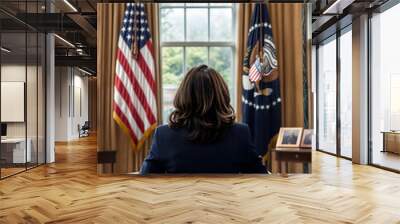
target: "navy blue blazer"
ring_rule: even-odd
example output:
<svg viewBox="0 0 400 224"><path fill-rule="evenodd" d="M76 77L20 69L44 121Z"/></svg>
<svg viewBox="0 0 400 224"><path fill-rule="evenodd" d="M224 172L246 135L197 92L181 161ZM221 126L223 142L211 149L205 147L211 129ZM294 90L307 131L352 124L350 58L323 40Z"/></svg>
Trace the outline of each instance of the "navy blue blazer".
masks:
<svg viewBox="0 0 400 224"><path fill-rule="evenodd" d="M256 154L254 145L252 142L250 132L248 126L244 124L238 124L236 123L227 129L222 137L215 142L202 144L193 142L187 139L187 130L183 128L173 129L166 125L161 126L156 129L153 137L153 141L150 152L143 164L141 170L140 174L159 173L266 173L266 168L262 165L260 156Z"/></svg>

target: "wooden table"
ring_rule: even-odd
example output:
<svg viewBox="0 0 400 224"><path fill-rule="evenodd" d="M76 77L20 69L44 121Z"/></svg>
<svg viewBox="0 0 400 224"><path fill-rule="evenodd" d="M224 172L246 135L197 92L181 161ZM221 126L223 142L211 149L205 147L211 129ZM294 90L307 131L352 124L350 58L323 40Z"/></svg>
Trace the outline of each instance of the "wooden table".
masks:
<svg viewBox="0 0 400 224"><path fill-rule="evenodd" d="M3 163L14 164L24 164L27 162L31 162L32 160L32 141L30 138L24 139L26 138L4 138L6 139L1 139L1 157L0 159L6 161ZM27 147L24 146L27 144Z"/></svg>
<svg viewBox="0 0 400 224"><path fill-rule="evenodd" d="M288 163L291 162L299 163L303 163L303 172L305 173L309 173L310 169L309 165L311 164L312 160L312 156L311 149L301 148L276 148L272 150L275 152L275 156L276 160L278 163L278 167L279 173L284 174L286 174L288 170ZM282 169L282 166L284 166L284 169Z"/></svg>
<svg viewBox="0 0 400 224"><path fill-rule="evenodd" d="M383 135L383 147L382 152L389 152L393 153L400 154L400 132L398 131L385 131L381 132Z"/></svg>

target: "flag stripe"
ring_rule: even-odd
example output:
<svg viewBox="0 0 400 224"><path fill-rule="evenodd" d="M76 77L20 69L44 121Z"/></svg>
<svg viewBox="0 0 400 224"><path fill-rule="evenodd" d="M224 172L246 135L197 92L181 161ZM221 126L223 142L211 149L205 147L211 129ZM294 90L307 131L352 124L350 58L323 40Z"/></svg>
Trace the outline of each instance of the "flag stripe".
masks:
<svg viewBox="0 0 400 224"><path fill-rule="evenodd" d="M155 81L154 81L153 77L149 77L149 76L151 73L151 72L141 52L138 54L137 63L143 74L148 74L144 76L146 80L149 85L152 92L152 94L156 95ZM147 60L148 63L150 61L148 60Z"/></svg>
<svg viewBox="0 0 400 224"><path fill-rule="evenodd" d="M150 49L150 45L151 47L152 45L150 41L141 49L139 56L138 54L138 62L143 63L143 67L141 66L140 66L143 73L143 74L147 74L145 77L150 86L152 90L154 95L156 95L156 86L154 74L155 74L154 68L155 69L153 57L152 53Z"/></svg>
<svg viewBox="0 0 400 224"><path fill-rule="evenodd" d="M118 104L114 104L114 111L122 122L123 122L125 126L127 126L128 131L129 129L129 134L133 141L137 142L137 138L135 134L134 134L132 130L133 130L130 126L130 125L126 117L119 107Z"/></svg>
<svg viewBox="0 0 400 224"><path fill-rule="evenodd" d="M114 98L116 101L120 103L117 105L119 109L119 111L123 113L126 119L127 124L126 122L125 124L134 134L137 139L139 139L142 137L142 133L143 133L138 127L131 113L129 113L127 106L117 90L114 94Z"/></svg>
<svg viewBox="0 0 400 224"><path fill-rule="evenodd" d="M151 91L151 86L147 80L144 73L142 71L139 67L138 64L135 59L128 60L132 57L132 53L124 42L120 43L120 44L120 53L122 58L124 62L124 64L123 64L121 60L120 63L124 65L123 68L128 68L135 76L136 83L145 91L141 91L146 94L144 99L147 99L148 105L151 109L152 113L154 117L157 115L156 105L156 99L155 97L156 95L152 89ZM148 72L148 69L144 71ZM127 71L127 75L131 75L128 73ZM139 57L140 53L138 56L139 61Z"/></svg>
<svg viewBox="0 0 400 224"><path fill-rule="evenodd" d="M148 103L144 93L133 72L130 67L128 62L122 52L123 51L118 50L118 56L117 56L122 67L130 81L137 96L143 107L146 112L146 115L150 122L150 123L154 123L155 122L155 118L153 113Z"/></svg>
<svg viewBox="0 0 400 224"><path fill-rule="evenodd" d="M139 114L136 109L132 103L131 99L128 92L125 87L117 76L115 80L115 91L118 91L119 94L122 99L129 110L129 111L126 112L130 112L131 115L134 119L136 123L136 124L143 133L144 131L144 126L143 121L138 117L140 117Z"/></svg>
<svg viewBox="0 0 400 224"><path fill-rule="evenodd" d="M115 82L121 82L127 93L127 97L123 96L125 100L131 102L131 103L137 110L139 114L144 114L146 113L138 97L135 92L131 82L130 82L128 77L119 61L118 60L116 66L121 75L117 75L118 79L116 78ZM150 122L146 115L143 120L145 129L151 126L151 120ZM117 83L114 84L117 85Z"/></svg>
<svg viewBox="0 0 400 224"><path fill-rule="evenodd" d="M155 58L154 57L153 46L152 39L149 40L151 41L148 41L146 45L147 45L147 48L151 56L151 59ZM155 74L154 70L152 74ZM150 66L149 66L150 68L152 67ZM153 68L155 68L154 65Z"/></svg>
<svg viewBox="0 0 400 224"><path fill-rule="evenodd" d="M124 41L120 41L122 42L119 42L119 47L132 69L135 69L134 73L136 73L141 76L144 76L146 82L141 83L142 85L146 85L147 87L153 91L153 95L156 95L156 88L155 79L153 76L154 73L145 73L148 72L154 72L154 63L152 58L143 57L142 53L143 54L147 56L149 54L147 49L145 51L146 45L142 48L137 56L138 58L133 60L132 56L132 52L131 51ZM152 67L152 69L143 69L139 67L141 69L138 69L138 65L139 60L148 60L144 62L150 64L146 67ZM140 72L135 70L141 70L140 71ZM127 60L130 59L132 60Z"/></svg>

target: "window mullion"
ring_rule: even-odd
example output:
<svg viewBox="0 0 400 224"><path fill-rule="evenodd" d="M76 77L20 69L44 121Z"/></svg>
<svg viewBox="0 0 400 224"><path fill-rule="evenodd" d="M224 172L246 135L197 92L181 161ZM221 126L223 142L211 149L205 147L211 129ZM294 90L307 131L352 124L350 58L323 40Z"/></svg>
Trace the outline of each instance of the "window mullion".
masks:
<svg viewBox="0 0 400 224"><path fill-rule="evenodd" d="M210 7L208 3L208 5L209 7L207 8L208 16L207 15L208 21L207 25L208 27L207 26L208 34L208 42L209 44L211 40L210 36L211 38L210 29L211 31L210 26ZM207 51L207 65L210 66L210 47L208 44Z"/></svg>
<svg viewBox="0 0 400 224"><path fill-rule="evenodd" d="M184 43L186 43L187 39L187 12L186 3L184 6ZM183 46L183 74L187 73L186 72L187 67L186 64L186 48L187 47Z"/></svg>
<svg viewBox="0 0 400 224"><path fill-rule="evenodd" d="M186 72L187 67L186 64L186 47L183 47L183 74L187 73Z"/></svg>
<svg viewBox="0 0 400 224"><path fill-rule="evenodd" d="M208 31L208 42L210 42L211 41L210 36L211 36L210 33L210 7L208 7L208 29L207 27Z"/></svg>
<svg viewBox="0 0 400 224"><path fill-rule="evenodd" d="M184 9L184 42L188 41L187 40L187 17L186 19L187 15L187 10L185 6Z"/></svg>
<svg viewBox="0 0 400 224"><path fill-rule="evenodd" d="M207 66L211 65L210 64L210 48L208 45L207 50Z"/></svg>

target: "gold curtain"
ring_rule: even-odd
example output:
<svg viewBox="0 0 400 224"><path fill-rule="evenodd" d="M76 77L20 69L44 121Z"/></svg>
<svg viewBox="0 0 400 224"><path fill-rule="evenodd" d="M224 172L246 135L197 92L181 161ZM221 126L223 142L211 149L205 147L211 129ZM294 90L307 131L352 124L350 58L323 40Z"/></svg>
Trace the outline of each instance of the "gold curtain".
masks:
<svg viewBox="0 0 400 224"><path fill-rule="evenodd" d="M268 5L273 33L273 36L277 50L278 56L278 71L280 82L282 105L282 126L298 126L303 127L304 123L303 98L303 26L302 22L303 4L299 3L271 3ZM246 51L247 36L251 19L251 14L254 4L248 3L241 3L238 7L237 21L238 19L237 30L238 34L237 39L237 58L236 56L237 72L237 110L238 118L241 119L241 94L242 86L243 58Z"/></svg>
<svg viewBox="0 0 400 224"><path fill-rule="evenodd" d="M114 80L117 44L122 23L122 19L124 14L125 4L121 3L99 3L97 7L97 69L98 73L97 77L98 101L98 124L97 141L98 151L111 151L113 150L117 152L117 160L114 166L114 173L124 173L138 171L144 158L147 154L151 140L146 141L142 149L137 152L133 151L129 138L125 134L114 121L112 117L113 86ZM158 12L158 4L151 4L145 4L149 25L152 36L155 55L156 75L156 80L158 88L160 91L159 74L159 67ZM111 173L112 168L110 164L98 164L98 174L104 174ZM160 104L158 106L158 116L161 116ZM158 105L160 102L160 94L158 94Z"/></svg>
<svg viewBox="0 0 400 224"><path fill-rule="evenodd" d="M237 95L236 100L236 108L237 120L240 121L242 120L242 97L241 99L242 91L242 83L243 63L243 59L246 53L247 40L248 32L250 25L252 9L255 5L248 3L242 3L238 4L237 11L237 17L236 30L237 34L236 41L237 50L236 57L236 70L237 74L236 91Z"/></svg>

